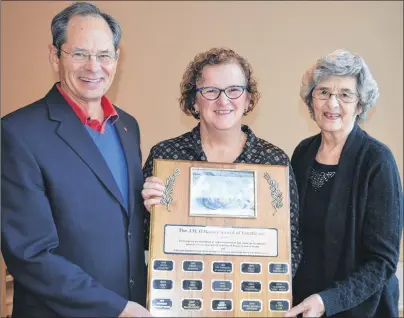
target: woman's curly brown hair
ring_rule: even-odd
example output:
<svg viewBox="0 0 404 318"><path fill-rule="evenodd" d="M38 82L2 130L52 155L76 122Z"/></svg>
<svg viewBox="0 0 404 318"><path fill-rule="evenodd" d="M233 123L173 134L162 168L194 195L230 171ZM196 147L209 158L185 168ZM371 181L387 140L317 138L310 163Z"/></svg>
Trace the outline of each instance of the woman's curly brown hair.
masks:
<svg viewBox="0 0 404 318"><path fill-rule="evenodd" d="M231 49L223 48L213 48L207 51L197 54L192 62L187 66L180 85L181 95L179 99L181 110L188 115L192 115L194 118L199 119L199 113L197 113L194 107L196 96L197 81L201 80L203 68L207 65L216 65L230 63L237 63L242 68L247 80L247 92L251 93L251 98L249 106L247 110L244 114L245 115L253 110L259 99L260 95L257 89L257 83L255 79L252 75L252 68L249 62Z"/></svg>

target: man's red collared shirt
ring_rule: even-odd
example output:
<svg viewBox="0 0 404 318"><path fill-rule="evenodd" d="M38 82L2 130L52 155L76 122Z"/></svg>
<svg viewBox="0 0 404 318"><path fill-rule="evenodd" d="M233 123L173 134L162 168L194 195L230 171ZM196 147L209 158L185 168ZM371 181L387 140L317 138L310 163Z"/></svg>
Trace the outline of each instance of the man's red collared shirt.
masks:
<svg viewBox="0 0 404 318"><path fill-rule="evenodd" d="M87 113L75 102L66 94L61 87L59 82L56 86L59 91L71 107L82 123L87 126L100 133L104 133L106 124L109 119L111 119L111 123L114 124L119 116L116 111L116 110L112 104L106 96L102 96L101 103L103 109L104 115L104 120L102 123L98 120L89 118Z"/></svg>

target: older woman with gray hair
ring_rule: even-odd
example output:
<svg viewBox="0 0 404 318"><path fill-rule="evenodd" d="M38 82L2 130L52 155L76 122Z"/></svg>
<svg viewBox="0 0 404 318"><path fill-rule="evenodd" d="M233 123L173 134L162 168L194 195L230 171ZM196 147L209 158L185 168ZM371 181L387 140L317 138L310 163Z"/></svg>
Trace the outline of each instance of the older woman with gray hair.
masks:
<svg viewBox="0 0 404 318"><path fill-rule="evenodd" d="M400 241L403 225L403 198L401 181L393 155L386 145L370 136L358 126L379 96L378 87L368 67L362 58L345 50L338 50L320 59L304 74L301 87L301 96L313 118L320 129L320 133L304 140L297 146L292 157L292 166L296 177L300 198L300 231L303 243L304 255L294 280L294 306L285 316L290 317L301 314L305 317L333 316L338 317L398 317L399 285L395 275L399 254Z"/></svg>

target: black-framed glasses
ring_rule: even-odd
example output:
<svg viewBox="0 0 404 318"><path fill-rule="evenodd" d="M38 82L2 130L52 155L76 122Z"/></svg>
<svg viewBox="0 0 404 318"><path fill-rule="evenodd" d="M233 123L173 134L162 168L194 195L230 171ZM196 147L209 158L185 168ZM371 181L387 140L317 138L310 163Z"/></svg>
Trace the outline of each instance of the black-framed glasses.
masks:
<svg viewBox="0 0 404 318"><path fill-rule="evenodd" d="M324 89L314 89L312 94L313 98L315 98L321 100L327 100L333 95L335 95L338 101L345 103L353 103L357 102L359 97L356 94L347 92L340 92L336 94L331 94L328 90Z"/></svg>
<svg viewBox="0 0 404 318"><path fill-rule="evenodd" d="M205 87L197 88L196 91L201 93L200 94L206 99L212 101L218 99L221 93L224 92L225 95L230 99L236 99L240 97L247 88L247 86L239 85L234 85L228 87L224 89L222 89L215 87Z"/></svg>
<svg viewBox="0 0 404 318"><path fill-rule="evenodd" d="M61 51L71 56L74 61L84 63L82 62L86 62L92 57L90 56L95 56L97 61L100 63L105 65L115 61L117 56L115 52L107 51L105 51L99 52L95 54L90 54L89 50L77 49L73 50L70 52L64 51L64 50L60 48Z"/></svg>

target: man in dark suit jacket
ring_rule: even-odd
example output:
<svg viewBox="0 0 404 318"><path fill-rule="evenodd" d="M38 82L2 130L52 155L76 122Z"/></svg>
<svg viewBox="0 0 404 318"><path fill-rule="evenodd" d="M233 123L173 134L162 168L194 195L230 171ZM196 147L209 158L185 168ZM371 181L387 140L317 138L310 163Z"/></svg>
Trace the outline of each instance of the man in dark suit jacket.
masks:
<svg viewBox="0 0 404 318"><path fill-rule="evenodd" d="M2 203L2 252L8 268L15 280L13 317L71 317L75 316L98 317L150 316L145 308L146 275L143 244L144 210L140 192L143 184L139 128L136 119L111 104L105 95L113 80L118 60L121 29L116 20L89 3L80 2L70 6L55 16L52 22L53 44L49 46L50 60L53 69L59 74L60 82L55 84L45 97L2 118Z"/></svg>

